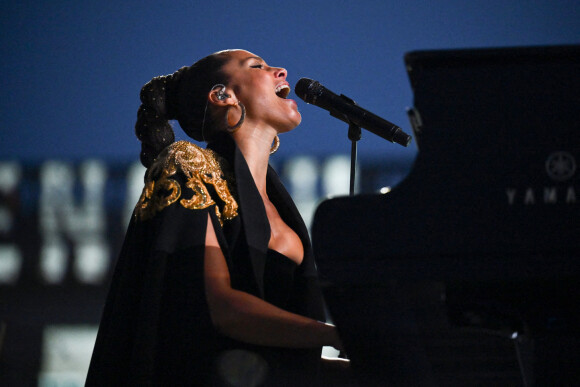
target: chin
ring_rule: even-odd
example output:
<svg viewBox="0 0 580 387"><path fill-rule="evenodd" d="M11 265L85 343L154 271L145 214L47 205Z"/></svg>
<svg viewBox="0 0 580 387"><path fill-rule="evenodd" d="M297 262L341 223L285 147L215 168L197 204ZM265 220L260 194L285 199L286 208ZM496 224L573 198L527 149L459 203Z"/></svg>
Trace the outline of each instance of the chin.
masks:
<svg viewBox="0 0 580 387"><path fill-rule="evenodd" d="M298 126L298 124L299 126L302 120L301 114L298 112L296 116L293 121L294 123L294 128Z"/></svg>
<svg viewBox="0 0 580 387"><path fill-rule="evenodd" d="M291 131L297 127L301 122L302 118L300 113L299 112L295 112L295 114L293 114L287 117L288 118L283 121L285 122L278 122L278 125L276 125L278 129L278 133L285 133Z"/></svg>
<svg viewBox="0 0 580 387"><path fill-rule="evenodd" d="M294 121L292 125L290 125L288 129L287 128L286 132L294 130L294 129L300 125L301 121L301 119L297 119L299 120Z"/></svg>
<svg viewBox="0 0 580 387"><path fill-rule="evenodd" d="M301 122L301 117L300 115L296 122L294 126L295 127L299 126Z"/></svg>

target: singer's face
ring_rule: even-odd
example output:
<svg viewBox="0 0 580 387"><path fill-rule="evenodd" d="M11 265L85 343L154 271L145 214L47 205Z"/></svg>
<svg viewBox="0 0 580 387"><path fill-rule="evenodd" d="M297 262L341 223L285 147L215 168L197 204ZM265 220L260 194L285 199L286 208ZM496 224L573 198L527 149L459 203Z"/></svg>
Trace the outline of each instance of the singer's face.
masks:
<svg viewBox="0 0 580 387"><path fill-rule="evenodd" d="M223 71L231 78L227 86L235 93L235 97L246 106L246 122L251 123L256 126L265 125L272 127L279 133L285 132L293 129L302 121L295 100L285 98L290 93L290 86L286 79L287 71L282 68L268 66L263 59L247 51L237 50L230 52L231 60L223 67Z"/></svg>

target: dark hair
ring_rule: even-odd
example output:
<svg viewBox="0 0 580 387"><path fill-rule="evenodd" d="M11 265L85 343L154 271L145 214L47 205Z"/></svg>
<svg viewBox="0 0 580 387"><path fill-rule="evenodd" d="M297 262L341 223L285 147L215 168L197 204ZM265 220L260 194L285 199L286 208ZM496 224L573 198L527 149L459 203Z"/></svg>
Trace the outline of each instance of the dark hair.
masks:
<svg viewBox="0 0 580 387"><path fill-rule="evenodd" d="M186 134L197 141L210 141L219 129L207 103L207 95L215 84L228 84L228 78L221 68L231 59L226 51L220 51L203 58L190 66L181 68L173 74L155 77L142 87L140 94L141 105L138 110L135 132L142 144L140 156L141 163L148 168L163 149L175 141L175 136L169 120L176 119Z"/></svg>

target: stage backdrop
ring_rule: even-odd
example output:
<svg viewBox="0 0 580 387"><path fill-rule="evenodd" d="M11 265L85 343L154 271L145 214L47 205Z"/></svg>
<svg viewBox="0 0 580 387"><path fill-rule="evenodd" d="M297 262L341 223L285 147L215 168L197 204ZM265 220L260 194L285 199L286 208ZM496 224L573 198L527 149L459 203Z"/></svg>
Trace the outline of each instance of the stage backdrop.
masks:
<svg viewBox="0 0 580 387"><path fill-rule="evenodd" d="M133 133L141 86L154 76L170 73L212 52L227 48L245 48L263 57L270 65L286 67L291 86L302 77L315 79L334 92L347 95L363 107L401 126L406 132L412 133L405 110L413 101L402 57L412 50L569 44L580 41L580 7L572 0L508 1L501 0L445 1L410 0L403 2L371 0L296 1L210 2L175 0L170 2L140 1L24 1L0 3L0 49L2 53L0 100L0 385L82 386L110 274L124 234L127 220L141 189L144 169L137 163L139 144ZM321 198L348 192L349 145L346 126L325 111L298 101L304 122L293 132L281 136L282 146L273 160L308 223ZM359 146L358 192L373 192L397 184L409 171L418 150L414 142L406 149L364 131ZM178 140L185 137L177 128Z"/></svg>

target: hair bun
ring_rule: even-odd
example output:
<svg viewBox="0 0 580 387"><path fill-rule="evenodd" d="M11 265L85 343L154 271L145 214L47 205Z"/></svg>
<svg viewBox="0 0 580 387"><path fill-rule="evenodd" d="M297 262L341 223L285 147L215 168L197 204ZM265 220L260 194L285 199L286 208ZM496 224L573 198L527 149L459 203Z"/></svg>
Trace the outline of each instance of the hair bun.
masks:
<svg viewBox="0 0 580 387"><path fill-rule="evenodd" d="M167 76L159 76L154 78L142 87L140 94L140 99L143 105L153 108L159 117L160 118L170 119L167 115L166 94L168 79L170 80L171 75Z"/></svg>
<svg viewBox="0 0 580 387"><path fill-rule="evenodd" d="M167 90L168 84L172 77L170 74L169 76L159 76L154 78L142 87L140 94L140 98L142 103L137 112L137 121L135 125L135 133L142 144L141 161L144 166L149 167L162 149L174 142L175 138L173 130L168 120L172 118L167 109Z"/></svg>
<svg viewBox="0 0 580 387"><path fill-rule="evenodd" d="M212 113L206 115L207 101L207 94L214 84L228 84L228 79L222 71L223 65L230 59L226 52L219 52L208 56L198 61L191 66L184 66L171 75L158 76L152 79L143 86L140 92L140 99L142 103L137 112L137 120L135 124L135 134L141 142L141 160L144 166L149 167L161 151L168 145L175 141L174 131L168 120L177 120L186 134L199 141L210 141L219 131L220 126L215 124ZM200 129L205 127L204 134Z"/></svg>

